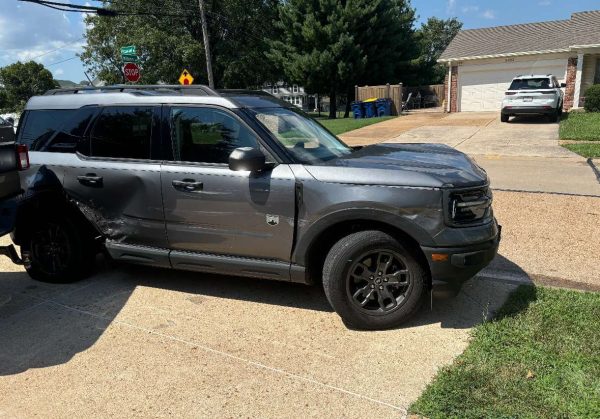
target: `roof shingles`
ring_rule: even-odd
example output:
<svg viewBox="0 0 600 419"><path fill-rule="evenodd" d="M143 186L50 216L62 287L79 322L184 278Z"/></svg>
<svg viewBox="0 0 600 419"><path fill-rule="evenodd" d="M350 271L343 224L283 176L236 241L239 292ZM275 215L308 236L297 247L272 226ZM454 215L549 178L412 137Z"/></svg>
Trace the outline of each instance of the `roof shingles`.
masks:
<svg viewBox="0 0 600 419"><path fill-rule="evenodd" d="M561 50L568 50L570 46L600 44L600 11L574 13L570 20L563 20L475 29L460 31L447 47L440 57L441 60L458 59L469 57L480 57L498 55Z"/></svg>

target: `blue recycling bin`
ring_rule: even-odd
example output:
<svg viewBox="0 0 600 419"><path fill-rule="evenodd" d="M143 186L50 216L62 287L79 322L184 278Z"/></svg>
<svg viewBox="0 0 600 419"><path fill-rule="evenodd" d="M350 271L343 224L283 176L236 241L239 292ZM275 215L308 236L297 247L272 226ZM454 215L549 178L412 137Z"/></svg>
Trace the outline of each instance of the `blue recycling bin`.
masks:
<svg viewBox="0 0 600 419"><path fill-rule="evenodd" d="M384 116L390 116L391 114L391 99L387 98L383 99L379 99L375 102L376 104L377 112L377 116L381 117Z"/></svg>
<svg viewBox="0 0 600 419"><path fill-rule="evenodd" d="M372 118L377 116L377 110L375 105L375 101L365 101L364 103L363 101L364 111L364 117L367 118Z"/></svg>
<svg viewBox="0 0 600 419"><path fill-rule="evenodd" d="M364 118L363 103L359 101L355 101L357 102L352 102L351 106L353 111L354 119L360 119Z"/></svg>

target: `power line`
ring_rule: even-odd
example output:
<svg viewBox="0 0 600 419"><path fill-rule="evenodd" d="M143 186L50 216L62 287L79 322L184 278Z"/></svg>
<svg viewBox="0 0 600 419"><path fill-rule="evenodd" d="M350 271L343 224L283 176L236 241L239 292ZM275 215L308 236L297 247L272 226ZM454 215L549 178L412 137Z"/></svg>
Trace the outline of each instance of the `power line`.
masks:
<svg viewBox="0 0 600 419"><path fill-rule="evenodd" d="M47 67L63 63L69 61L74 60L72 59L80 58L77 56L73 56L73 57L63 60L53 63L45 65L45 67Z"/></svg>
<svg viewBox="0 0 600 419"><path fill-rule="evenodd" d="M70 43L66 44L63 46L50 51L48 51L37 56L30 58L30 60L34 60L38 58L42 57L51 53L58 51L67 47L68 46L72 45L81 41L85 39L85 37L83 37L79 39Z"/></svg>

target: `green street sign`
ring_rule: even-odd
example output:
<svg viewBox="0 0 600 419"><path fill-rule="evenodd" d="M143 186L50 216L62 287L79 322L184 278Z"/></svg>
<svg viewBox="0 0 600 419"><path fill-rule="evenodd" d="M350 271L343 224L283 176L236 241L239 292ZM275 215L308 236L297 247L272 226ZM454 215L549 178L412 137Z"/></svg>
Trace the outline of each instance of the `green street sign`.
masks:
<svg viewBox="0 0 600 419"><path fill-rule="evenodd" d="M125 56L128 55L136 55L136 47L132 45L133 46L126 46L121 48L121 55Z"/></svg>
<svg viewBox="0 0 600 419"><path fill-rule="evenodd" d="M139 57L136 55L122 55L121 57L123 62L127 63L128 62L136 63L139 62Z"/></svg>

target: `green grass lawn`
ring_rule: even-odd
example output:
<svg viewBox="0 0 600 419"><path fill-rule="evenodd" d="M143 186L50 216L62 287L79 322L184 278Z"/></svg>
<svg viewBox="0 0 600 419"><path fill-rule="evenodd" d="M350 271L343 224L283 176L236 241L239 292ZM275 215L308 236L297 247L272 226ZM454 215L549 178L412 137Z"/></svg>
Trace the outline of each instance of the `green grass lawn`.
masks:
<svg viewBox="0 0 600 419"><path fill-rule="evenodd" d="M509 298L494 320L476 327L473 332L473 339L465 352L449 367L442 370L417 401L411 407L411 412L434 418L600 418L600 293L590 293L526 286L520 286Z"/></svg>
<svg viewBox="0 0 600 419"><path fill-rule="evenodd" d="M595 141L600 141L600 113L576 112L572 112L565 115L561 121L559 134L561 140L572 140Z"/></svg>
<svg viewBox="0 0 600 419"><path fill-rule="evenodd" d="M389 116L387 117L382 117L362 119L345 118L339 119L318 119L320 123L330 130L333 134L337 135L360 128L370 125L385 121L397 117L393 116Z"/></svg>
<svg viewBox="0 0 600 419"><path fill-rule="evenodd" d="M563 144L562 146L584 157L589 158L600 158L600 142L595 143L587 142L585 143L581 143Z"/></svg>

